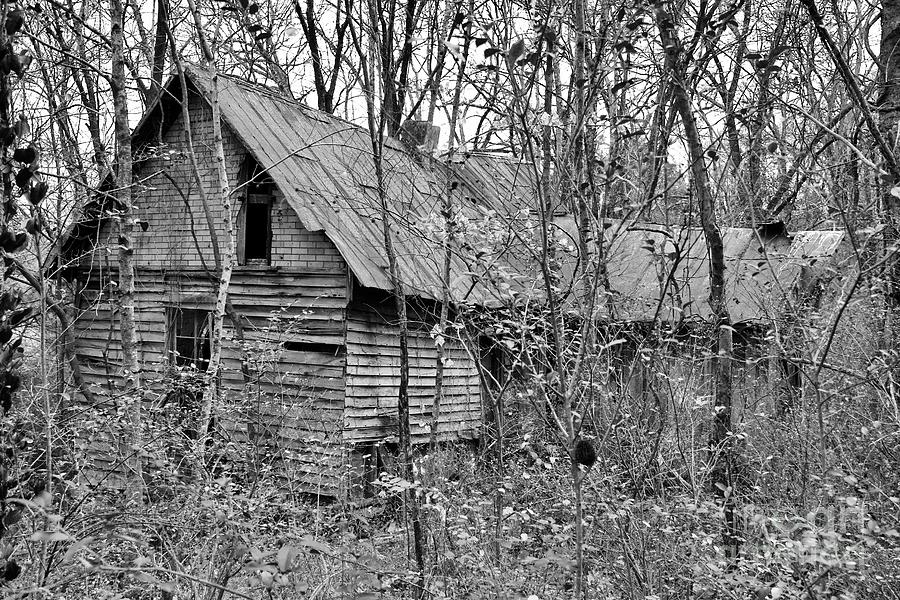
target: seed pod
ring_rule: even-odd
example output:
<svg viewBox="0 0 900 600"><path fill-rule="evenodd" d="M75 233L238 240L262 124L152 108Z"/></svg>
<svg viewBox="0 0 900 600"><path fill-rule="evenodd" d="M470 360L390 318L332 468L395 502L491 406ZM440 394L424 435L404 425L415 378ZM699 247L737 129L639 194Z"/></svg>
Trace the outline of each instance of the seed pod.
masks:
<svg viewBox="0 0 900 600"><path fill-rule="evenodd" d="M14 559L10 559L6 564L3 571L3 579L6 581L11 581L18 577L21 572L21 568Z"/></svg>
<svg viewBox="0 0 900 600"><path fill-rule="evenodd" d="M15 253L22 249L28 240L26 232L22 231L14 234L10 233L8 236L0 236L0 245L7 253Z"/></svg>
<svg viewBox="0 0 900 600"><path fill-rule="evenodd" d="M574 458L577 463L589 467L594 465L597 459L596 451L593 445L590 441L584 439L580 439L575 443L574 454Z"/></svg>
<svg viewBox="0 0 900 600"><path fill-rule="evenodd" d="M7 35L13 35L19 31L24 23L25 11L21 9L11 11L7 14L6 19L5 27Z"/></svg>
<svg viewBox="0 0 900 600"><path fill-rule="evenodd" d="M31 164L37 157L37 150L32 146L19 148L14 151L13 155L13 159L24 164Z"/></svg>
<svg viewBox="0 0 900 600"><path fill-rule="evenodd" d="M18 309L11 313L8 318L8 325L11 327L16 327L27 319L32 315L33 311L33 307L26 307L24 308Z"/></svg>
<svg viewBox="0 0 900 600"><path fill-rule="evenodd" d="M5 387L7 387L13 392L17 391L21 384L21 378L17 375L11 372L6 374L5 383Z"/></svg>
<svg viewBox="0 0 900 600"><path fill-rule="evenodd" d="M8 414L11 409L12 405L13 392L7 387L2 387L0 390L0 406L3 410L4 414Z"/></svg>
<svg viewBox="0 0 900 600"><path fill-rule="evenodd" d="M21 169L16 173L15 178L15 182L19 187L24 189L35 173L30 169L26 167Z"/></svg>

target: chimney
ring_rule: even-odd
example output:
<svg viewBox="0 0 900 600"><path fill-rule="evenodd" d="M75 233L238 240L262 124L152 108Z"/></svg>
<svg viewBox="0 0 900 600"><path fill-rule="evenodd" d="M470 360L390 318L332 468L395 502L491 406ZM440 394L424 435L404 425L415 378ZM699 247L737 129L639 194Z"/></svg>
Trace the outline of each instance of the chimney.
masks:
<svg viewBox="0 0 900 600"><path fill-rule="evenodd" d="M761 256L764 252L776 254L789 252L792 239L786 225L782 220L775 221L756 224L756 230L763 245L758 250Z"/></svg>
<svg viewBox="0 0 900 600"><path fill-rule="evenodd" d="M436 149L440 135L440 127L433 125L426 121L408 119L401 125L400 134L400 140L405 146L411 150L417 150L427 154L431 154Z"/></svg>
<svg viewBox="0 0 900 600"><path fill-rule="evenodd" d="M763 241L767 241L778 238L785 238L789 237L787 226L783 221L779 220L778 221L766 222L757 224L756 228Z"/></svg>

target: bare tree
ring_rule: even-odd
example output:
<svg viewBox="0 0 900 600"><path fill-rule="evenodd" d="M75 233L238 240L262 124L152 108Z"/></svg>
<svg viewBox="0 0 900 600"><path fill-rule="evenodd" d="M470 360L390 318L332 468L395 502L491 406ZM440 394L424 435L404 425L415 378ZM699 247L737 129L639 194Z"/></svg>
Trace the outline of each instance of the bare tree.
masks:
<svg viewBox="0 0 900 600"><path fill-rule="evenodd" d="M709 301L714 340L710 361L714 388L714 413L710 444L711 455L715 464L712 485L725 501L726 523L725 540L732 558L737 557L738 545L737 519L734 508L735 482L735 467L732 416L732 330L725 291L725 263L723 238L717 221L716 207L705 164L705 155L692 106L690 92L685 86L689 56L683 50L682 43L675 28L675 16L659 7L655 15L665 58L665 63L673 88L673 104L681 119L688 151L693 186L698 200L700 218L709 256Z"/></svg>
<svg viewBox="0 0 900 600"><path fill-rule="evenodd" d="M353 0L336 0L334 7L334 17L336 24L336 38L332 44L327 44L331 50L332 63L329 74L325 67L325 54L320 44L321 33L320 28L321 19L317 13L314 0L305 0L305 6L298 0L294 0L293 5L308 45L316 94L317 107L324 112L334 113L337 88L347 48L346 37L353 10Z"/></svg>
<svg viewBox="0 0 900 600"><path fill-rule="evenodd" d="M403 275L400 271L394 246L393 219L393 205L388 195L384 159L385 136L391 129L390 123L399 118L402 104L398 107L393 82L384 79L392 76L392 68L382 65L379 82L385 91L384 104L379 107L375 100L376 67L369 61L359 34L351 23L350 32L360 61L367 109L367 118L382 226L383 240L398 318L400 363L397 405L399 443L402 456L402 474L411 485L415 482L413 463L409 408L409 325ZM418 599L425 596L425 544L417 489L407 489L405 495L412 523L414 553L418 574L418 586L415 593ZM379 50L381 62L393 63L390 40L392 35L379 27L382 6L380 0L367 2L370 28L368 32L372 43ZM390 14L386 17L393 22L394 15Z"/></svg>
<svg viewBox="0 0 900 600"><path fill-rule="evenodd" d="M236 264L236 234L232 211L231 192L226 165L226 160L223 142L222 123L218 95L218 74L215 63L215 55L205 36L201 17L194 0L188 0L189 6L203 54L204 65L211 75L211 90L207 99L212 109L213 146L216 166L218 200L221 204L226 244L224 254L221 259L221 270L219 274L215 307L212 316L211 347L209 365L207 369L208 383L204 392L200 419L197 452L199 465L203 466L211 418L215 415L221 401L220 375L224 321L228 304L228 294L233 270ZM189 110L186 105L183 110Z"/></svg>
<svg viewBox="0 0 900 600"><path fill-rule="evenodd" d="M138 355L137 325L135 319L135 274L133 242L135 219L132 197L133 192L131 133L128 115L128 103L125 70L123 22L124 18L124 6L121 0L110 0L112 71L110 82L114 102L116 155L115 173L116 201L118 208L119 284L118 288L124 376L128 393L128 409L132 428L130 472L132 477L131 502L141 504L144 492L140 449L143 444L142 394L141 389L141 368Z"/></svg>

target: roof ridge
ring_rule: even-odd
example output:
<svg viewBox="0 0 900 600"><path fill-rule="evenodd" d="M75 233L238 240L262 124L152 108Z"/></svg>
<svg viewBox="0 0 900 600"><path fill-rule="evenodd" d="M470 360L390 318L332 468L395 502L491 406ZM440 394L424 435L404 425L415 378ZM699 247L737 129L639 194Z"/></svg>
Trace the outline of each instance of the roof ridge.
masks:
<svg viewBox="0 0 900 600"><path fill-rule="evenodd" d="M509 162L522 162L525 158L516 156L510 153L504 152L485 150L474 150L460 153L470 156L495 158L501 160L505 160Z"/></svg>
<svg viewBox="0 0 900 600"><path fill-rule="evenodd" d="M367 131L366 127L339 116L310 106L296 99L288 97L280 91L262 83L250 81L241 76L220 71L216 73L221 77L227 79L229 82L244 88L251 92L263 94L277 100L305 111L309 117L314 118L321 117ZM185 63L185 71L191 75L200 75L207 78L211 75L208 69L202 65L195 63Z"/></svg>

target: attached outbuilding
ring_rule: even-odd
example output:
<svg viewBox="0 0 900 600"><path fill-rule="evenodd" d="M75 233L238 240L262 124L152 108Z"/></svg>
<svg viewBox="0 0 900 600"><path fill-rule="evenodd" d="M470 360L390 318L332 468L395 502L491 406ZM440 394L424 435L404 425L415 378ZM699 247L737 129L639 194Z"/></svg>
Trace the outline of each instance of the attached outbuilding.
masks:
<svg viewBox="0 0 900 600"><path fill-rule="evenodd" d="M613 355L609 387L614 397L629 396L635 410L643 411L671 401L689 405L710 397L711 389L708 366L710 351L709 259L704 235L694 214L681 215L681 222L655 223L634 219L596 219L588 229L588 245L596 250L591 260L603 259L602 270L593 264L586 268L579 254L581 231L565 199L551 198L548 234L556 243L551 263L559 269L561 301L580 315L581 273L604 274L590 284L596 293L596 322ZM781 221L750 227L722 227L726 303L733 332L735 411L784 413L802 394L809 366L804 331L824 331L841 296L841 288L858 266L845 230L789 231ZM454 170L459 180L472 188L483 190L487 202L495 206L532 208L531 225L540 218L532 209L536 206L539 170L526 158L474 153L454 158ZM540 273L535 263L511 257L505 261L524 272ZM540 276L534 275L530 297L541 296L544 285ZM595 237L603 239L602 253L597 251Z"/></svg>

